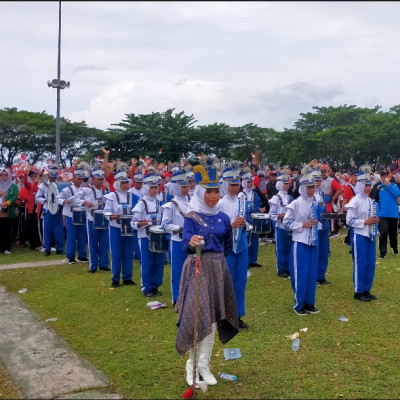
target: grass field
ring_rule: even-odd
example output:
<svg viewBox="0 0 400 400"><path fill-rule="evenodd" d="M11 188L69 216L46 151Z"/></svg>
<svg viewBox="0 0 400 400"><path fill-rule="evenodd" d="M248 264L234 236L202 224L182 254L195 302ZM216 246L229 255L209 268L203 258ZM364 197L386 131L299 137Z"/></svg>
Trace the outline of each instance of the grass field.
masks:
<svg viewBox="0 0 400 400"><path fill-rule="evenodd" d="M237 382L218 380L218 384L198 396L205 398L400 398L399 380L400 332L399 318L400 258L389 252L385 260L378 260L372 293L378 296L378 301L363 303L353 299L352 264L349 248L343 245L344 228L340 237L331 239L331 250L327 278L333 284L317 287L316 306L322 310L320 314L301 317L293 312L293 293L288 279L279 278L276 274L274 248L272 244L260 245L259 261L264 267L250 269L246 295L247 315L243 318L249 325L249 330L241 332L225 346L216 339L211 362L213 374L224 372L238 376ZM111 272L87 274L87 264L63 265L0 271L0 283L17 295L44 320L55 317L57 321L48 323L81 355L102 371L112 382L111 388L127 398L180 398L187 387L184 372L186 357L180 357L175 350L176 326L177 315L172 311L170 285L170 266L166 266L160 301L169 305L166 309L151 310L146 307L148 300L140 291L140 286L123 286L110 292ZM241 359L226 361L223 355L223 348L239 347L243 355ZM291 351L291 341L284 336L300 331L301 346L298 352ZM133 280L140 282L138 265L135 261ZM0 255L0 264L10 263L10 256ZM337 320L342 315L348 318L348 323ZM17 293L23 286L29 290L23 294ZM301 332L300 328L308 328L307 332ZM31 256L29 250L24 258Z"/></svg>

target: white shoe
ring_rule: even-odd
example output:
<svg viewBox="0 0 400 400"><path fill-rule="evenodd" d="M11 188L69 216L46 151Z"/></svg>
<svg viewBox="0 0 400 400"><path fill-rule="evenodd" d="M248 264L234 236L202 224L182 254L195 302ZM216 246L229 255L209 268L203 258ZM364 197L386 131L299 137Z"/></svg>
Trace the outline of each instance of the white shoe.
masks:
<svg viewBox="0 0 400 400"><path fill-rule="evenodd" d="M214 339L216 328L215 322L212 326L212 332L201 341L199 342L198 353L198 368L199 374L206 383L208 385L217 385L217 380L211 372L210 367L210 362L212 350L214 343Z"/></svg>
<svg viewBox="0 0 400 400"><path fill-rule="evenodd" d="M193 385L193 376L194 356L194 351L192 347L190 350L190 356L186 364L186 380L188 385L191 386ZM199 379L200 381L198 370L197 368L196 373L196 387L198 387Z"/></svg>
<svg viewBox="0 0 400 400"><path fill-rule="evenodd" d="M51 246L51 251L56 252L56 248L52 247Z"/></svg>
<svg viewBox="0 0 400 400"><path fill-rule="evenodd" d="M8 254L6 255L11 254L11 252L7 250L6 251L5 249L4 254Z"/></svg>

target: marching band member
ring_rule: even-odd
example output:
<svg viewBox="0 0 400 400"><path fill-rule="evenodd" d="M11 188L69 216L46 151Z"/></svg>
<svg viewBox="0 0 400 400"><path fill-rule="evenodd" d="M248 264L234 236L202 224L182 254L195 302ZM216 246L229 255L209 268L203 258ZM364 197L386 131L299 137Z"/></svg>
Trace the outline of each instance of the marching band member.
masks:
<svg viewBox="0 0 400 400"><path fill-rule="evenodd" d="M183 248L189 254L184 264L181 279L179 295L175 308L178 315L178 332L176 340L176 350L182 356L190 349L190 356L186 364L186 380L189 385L193 385L193 370L195 361L194 340L194 315L196 304L196 295L199 299L198 344L197 371L208 385L215 385L217 382L210 369L210 360L214 343L215 332L218 326L219 337L222 343L226 343L238 333L238 314L233 283L225 258L232 250L232 230L229 217L224 213L219 211L218 202L220 198L219 189L219 181L215 167L209 159L206 168L199 164L194 167L195 176L198 183L194 197L190 201L185 218L183 234ZM196 247L204 242L204 246L201 256L200 291L196 291Z"/></svg>
<svg viewBox="0 0 400 400"><path fill-rule="evenodd" d="M312 172L313 163L311 163L303 169L299 180L301 184L299 189L301 196L289 204L285 215L283 221L292 232L292 246L290 256L290 276L292 287L294 294L294 310L298 315L303 316L309 313L318 313L319 311L315 306L315 299L317 278L318 260L318 232L320 213L318 205L314 199L315 184Z"/></svg>
<svg viewBox="0 0 400 400"><path fill-rule="evenodd" d="M138 202L132 210L132 227L137 230L140 251L141 277L141 288L145 297L150 297L163 295L158 291L158 287L162 285L165 259L165 253L149 251L149 239L148 230L151 225L160 225L162 218L162 203L158 200L157 196L159 192L161 181L161 177L156 173L154 169L150 169L148 173L144 178L143 195L142 199Z"/></svg>
<svg viewBox="0 0 400 400"><path fill-rule="evenodd" d="M379 221L376 214L377 205L369 196L372 189L371 170L370 166L362 166L357 178L356 195L345 206L346 212L346 223L353 228L351 240L353 265L354 299L365 302L377 299L377 297L370 293L374 278L376 258L376 237L378 230L377 225Z"/></svg>
<svg viewBox="0 0 400 400"><path fill-rule="evenodd" d="M136 207L135 206L142 197L143 195L143 179L144 179L142 171L139 167L135 172L133 176L133 178L134 182L133 187L128 190L132 195L132 208ZM139 260L140 260L140 251L137 234L134 234L133 238L134 244L134 259Z"/></svg>
<svg viewBox="0 0 400 400"><path fill-rule="evenodd" d="M103 187L104 177L104 171L100 168L94 167L91 173L92 185L83 188L76 196L76 201L80 200L82 204L86 207L87 227L89 250L89 273L94 273L98 270L105 271L110 271L109 264L109 223L107 219L105 229L96 229L94 225L94 211L103 209L105 202L105 195L109 192Z"/></svg>
<svg viewBox="0 0 400 400"><path fill-rule="evenodd" d="M290 185L289 176L285 171L277 176L276 188L279 192L269 200L270 206L270 213L272 221L275 223L275 249L277 268L277 276L284 278L290 278L290 254L288 250L292 244L292 235L290 230L286 229L286 225L283 224L283 219L285 215L287 206L290 204L293 199L291 195L288 192Z"/></svg>
<svg viewBox="0 0 400 400"><path fill-rule="evenodd" d="M170 186L170 190L172 197L171 201L162 206L163 214L161 226L167 232L171 234L171 238L169 241L169 256L171 267L171 278L172 300L174 306L178 298L180 281L183 265L186 259L187 254L183 251L182 240L182 236L184 217L189 201L188 195L189 189L188 183L186 179L186 173L180 170L173 173L172 182L173 182Z"/></svg>
<svg viewBox="0 0 400 400"><path fill-rule="evenodd" d="M329 233L330 223L328 219L326 220L322 220L322 227L318 231L318 262L317 283L320 285L324 284L326 285L332 283L326 280L326 272L328 267L329 249ZM319 166L315 166L313 171L313 175L315 183L315 191L314 198L320 206L320 211L326 213L326 205L329 201L330 197L323 192L321 188L322 181L322 177L321 172Z"/></svg>
<svg viewBox="0 0 400 400"><path fill-rule="evenodd" d="M226 168L223 173L223 183L225 195L219 202L219 209L230 217L231 226L233 231L233 250L226 258L228 266L232 279L235 291L239 321L239 328L247 329L248 325L241 319L245 314L245 293L247 281L248 261L248 233L245 228L250 225L249 210L244 192L239 193L240 187L240 170L235 164L230 167Z"/></svg>
<svg viewBox="0 0 400 400"><path fill-rule="evenodd" d="M242 174L242 181L243 193L245 194L249 209L250 214L260 212L265 212L265 208L261 208L261 199L260 197L253 188L254 186L254 181L250 171L245 170ZM249 267L261 267L262 265L257 262L259 247L259 234L252 232L250 236L250 244L248 250L249 263Z"/></svg>
<svg viewBox="0 0 400 400"><path fill-rule="evenodd" d="M105 200L104 213L105 217L110 221L109 230L109 237L111 256L112 283L110 287L115 288L119 287L121 271L122 269L122 277L124 285L136 285L132 279L133 271L133 254L134 248L133 235L125 236L121 236L121 225L123 222L119 217L125 215L131 215L131 204L132 196L128 191L130 184L130 180L126 172L127 164L120 162L117 166L114 176L115 179L114 186L115 191L109 193L104 196Z"/></svg>
<svg viewBox="0 0 400 400"><path fill-rule="evenodd" d="M67 238L66 255L70 264L75 264L76 262L75 256L77 248L78 251L78 262L88 262L86 246L87 239L86 224L86 218L84 225L77 225L73 224L73 208L81 205L81 203L74 200L74 197L82 190L81 188L85 172L81 166L74 169L73 178L73 184L62 189L61 191L55 199L58 204L63 207L62 213L65 217L65 221L67 234Z"/></svg>
<svg viewBox="0 0 400 400"><path fill-rule="evenodd" d="M52 240L55 242L56 254L63 254L64 246L64 238L63 217L61 212L59 211L54 215L48 210L47 199L49 183L56 182L58 176L59 168L55 165L51 165L48 170L49 174L48 182L46 177L43 182L39 184L35 199L36 204L42 204L43 214L43 238L44 256L50 256Z"/></svg>

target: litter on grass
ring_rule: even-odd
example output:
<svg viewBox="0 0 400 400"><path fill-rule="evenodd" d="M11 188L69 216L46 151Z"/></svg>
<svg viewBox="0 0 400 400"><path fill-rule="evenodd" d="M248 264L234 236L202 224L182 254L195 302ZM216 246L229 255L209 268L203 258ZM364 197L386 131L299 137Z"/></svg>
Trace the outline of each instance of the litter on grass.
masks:
<svg viewBox="0 0 400 400"><path fill-rule="evenodd" d="M148 307L152 310L162 308L166 308L167 306L166 304L162 303L161 303L158 301L154 301L147 303L147 307Z"/></svg>
<svg viewBox="0 0 400 400"><path fill-rule="evenodd" d="M300 329L300 331L305 332L307 332L308 328L307 327L305 328Z"/></svg>
<svg viewBox="0 0 400 400"><path fill-rule="evenodd" d="M348 319L344 316L343 315L339 317L338 320L342 322L348 322Z"/></svg>
<svg viewBox="0 0 400 400"><path fill-rule="evenodd" d="M25 288L21 289L17 292L22 293L26 293L27 291L27 289Z"/></svg>
<svg viewBox="0 0 400 400"><path fill-rule="evenodd" d="M241 358L242 356L242 354L239 348L227 348L225 349L224 350L224 356L225 360L229 360Z"/></svg>
<svg viewBox="0 0 400 400"><path fill-rule="evenodd" d="M247 273L247 277L250 277L251 275L251 271L248 270Z"/></svg>
<svg viewBox="0 0 400 400"><path fill-rule="evenodd" d="M299 332L296 332L291 335L288 335L284 337L287 338L291 340L292 341L296 339L297 338L299 338Z"/></svg>
<svg viewBox="0 0 400 400"><path fill-rule="evenodd" d="M50 318L45 320L47 321L45 322L49 322L50 320L50 322L57 321L57 318Z"/></svg>

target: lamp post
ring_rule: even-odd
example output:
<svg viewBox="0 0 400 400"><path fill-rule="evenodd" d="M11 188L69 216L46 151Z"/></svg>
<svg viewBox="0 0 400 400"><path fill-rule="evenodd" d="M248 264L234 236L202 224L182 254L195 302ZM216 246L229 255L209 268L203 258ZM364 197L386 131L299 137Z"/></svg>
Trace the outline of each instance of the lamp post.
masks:
<svg viewBox="0 0 400 400"><path fill-rule="evenodd" d="M59 0L59 21L58 44L58 55L57 74L57 78L47 82L48 87L52 87L57 89L57 103L56 126L56 163L59 167L61 158L60 143L60 93L61 89L70 88L70 81L66 82L65 80L61 80L61 66L60 68L61 55L61 0Z"/></svg>

